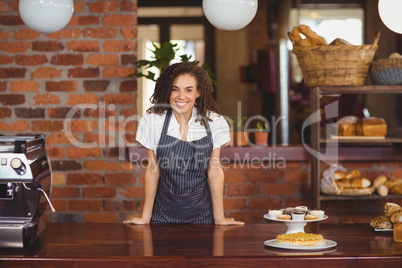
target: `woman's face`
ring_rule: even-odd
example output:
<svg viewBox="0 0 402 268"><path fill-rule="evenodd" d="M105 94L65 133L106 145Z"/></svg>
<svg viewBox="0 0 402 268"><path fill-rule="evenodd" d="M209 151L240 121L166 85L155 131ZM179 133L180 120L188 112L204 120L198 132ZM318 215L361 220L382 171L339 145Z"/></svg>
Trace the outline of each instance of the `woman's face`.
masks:
<svg viewBox="0 0 402 268"><path fill-rule="evenodd" d="M197 82L195 78L189 74L184 74L178 76L174 81L172 86L172 90L170 96L169 101L174 111L184 115L186 119L189 119L191 115L192 109L194 107L196 99L201 95L197 90Z"/></svg>

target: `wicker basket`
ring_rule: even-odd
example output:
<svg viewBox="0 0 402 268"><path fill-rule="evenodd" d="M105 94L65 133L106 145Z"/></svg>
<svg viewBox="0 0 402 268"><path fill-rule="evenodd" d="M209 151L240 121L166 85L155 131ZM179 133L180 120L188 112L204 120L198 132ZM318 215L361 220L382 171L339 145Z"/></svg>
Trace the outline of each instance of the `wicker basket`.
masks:
<svg viewBox="0 0 402 268"><path fill-rule="evenodd" d="M369 72L371 80L372 80L373 84L380 85L402 85L402 58L388 58L384 59L381 59L373 62Z"/></svg>
<svg viewBox="0 0 402 268"><path fill-rule="evenodd" d="M380 34L381 33L377 32L374 39L373 44L369 45L354 46L350 45L337 46L333 45L308 47L301 47L295 46L292 51L296 56L302 71L305 82L308 86L353 86L364 85L371 64L375 53L378 47L378 42Z"/></svg>

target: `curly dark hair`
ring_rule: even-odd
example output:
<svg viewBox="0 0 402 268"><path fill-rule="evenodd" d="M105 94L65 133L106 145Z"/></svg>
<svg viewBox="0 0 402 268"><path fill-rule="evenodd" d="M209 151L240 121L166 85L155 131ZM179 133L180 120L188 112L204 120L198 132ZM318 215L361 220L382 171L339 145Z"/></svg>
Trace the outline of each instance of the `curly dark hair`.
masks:
<svg viewBox="0 0 402 268"><path fill-rule="evenodd" d="M196 99L195 104L197 111L197 121L203 118L207 118L209 121L213 121L209 117L208 112L214 112L220 115L220 111L213 97L212 93L214 89L207 72L200 67L189 62L181 62L170 65L163 71L157 80L153 94L151 98L151 104L154 104L146 112L151 113L161 114L164 112L170 107L169 100L173 85L173 83L178 76L188 74L194 77L197 83L197 90L201 95ZM204 125L204 120L201 120L201 124Z"/></svg>

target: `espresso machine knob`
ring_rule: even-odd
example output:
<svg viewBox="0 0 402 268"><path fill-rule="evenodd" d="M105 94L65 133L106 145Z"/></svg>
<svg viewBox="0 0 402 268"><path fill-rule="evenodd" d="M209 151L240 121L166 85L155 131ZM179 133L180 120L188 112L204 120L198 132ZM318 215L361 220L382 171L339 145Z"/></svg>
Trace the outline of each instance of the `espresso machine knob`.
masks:
<svg viewBox="0 0 402 268"><path fill-rule="evenodd" d="M17 174L21 175L25 174L26 170L25 164L18 158L13 158L10 163L11 167L17 172Z"/></svg>

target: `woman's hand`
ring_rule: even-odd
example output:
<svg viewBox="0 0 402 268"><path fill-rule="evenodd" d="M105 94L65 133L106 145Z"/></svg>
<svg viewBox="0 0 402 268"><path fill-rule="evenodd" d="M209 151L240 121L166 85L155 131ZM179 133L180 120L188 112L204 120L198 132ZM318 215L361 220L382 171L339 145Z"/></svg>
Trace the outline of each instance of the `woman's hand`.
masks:
<svg viewBox="0 0 402 268"><path fill-rule="evenodd" d="M149 220L144 219L141 217L136 216L138 215L129 215L123 222L123 223L138 224L149 224Z"/></svg>
<svg viewBox="0 0 402 268"><path fill-rule="evenodd" d="M215 220L215 224L218 225L244 225L244 222L234 220L234 218L225 218L225 217L221 220Z"/></svg>

